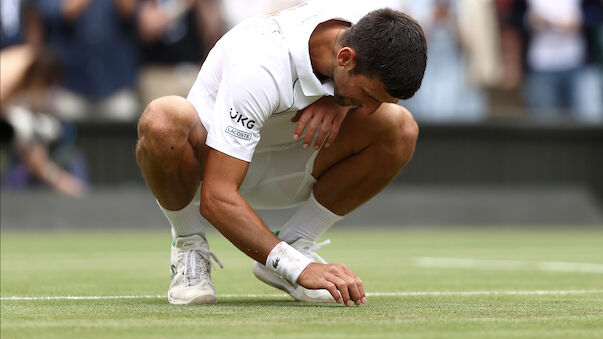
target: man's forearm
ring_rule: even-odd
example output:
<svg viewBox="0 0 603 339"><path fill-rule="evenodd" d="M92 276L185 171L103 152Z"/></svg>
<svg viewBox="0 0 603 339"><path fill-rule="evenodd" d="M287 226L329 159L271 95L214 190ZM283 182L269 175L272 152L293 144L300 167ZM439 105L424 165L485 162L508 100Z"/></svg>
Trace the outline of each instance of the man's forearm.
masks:
<svg viewBox="0 0 603 339"><path fill-rule="evenodd" d="M210 189L202 188L201 213L215 228L244 253L260 263L265 264L267 256L270 252L280 241L268 228L259 217L238 192L214 192Z"/></svg>

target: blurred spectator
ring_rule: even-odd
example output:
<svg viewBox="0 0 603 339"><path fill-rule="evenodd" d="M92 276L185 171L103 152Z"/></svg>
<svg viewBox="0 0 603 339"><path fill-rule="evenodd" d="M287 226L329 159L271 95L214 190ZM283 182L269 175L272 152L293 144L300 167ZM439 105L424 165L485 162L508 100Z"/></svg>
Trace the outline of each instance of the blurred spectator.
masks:
<svg viewBox="0 0 603 339"><path fill-rule="evenodd" d="M68 120L93 119L133 120L137 117L139 109L138 101L134 90L137 73L137 64L134 15L138 0L35 0L45 24L46 42L58 52L64 67L63 89L55 94L55 107L58 114Z"/></svg>
<svg viewBox="0 0 603 339"><path fill-rule="evenodd" d="M520 33L515 36L521 37L521 41L507 41L508 45L523 45L523 57L526 74L524 93L535 117L549 120L559 117L563 111L568 110L577 120L592 121L603 121L603 93L601 67L596 65L596 35L603 18L603 3L599 0L515 0L511 17L511 24ZM522 69L520 62L514 62L515 73L520 73ZM523 60L519 56L510 61ZM518 50L514 46L511 50Z"/></svg>
<svg viewBox="0 0 603 339"><path fill-rule="evenodd" d="M598 65L600 71L603 70L603 18L600 17L599 20L598 29L597 27L594 34L594 40L597 41L593 44L595 48L597 57L596 65Z"/></svg>
<svg viewBox="0 0 603 339"><path fill-rule="evenodd" d="M22 10L23 2L20 0L1 0L0 4L1 6L0 10L1 34L1 48L22 43L24 40L24 36L23 27L25 26L23 23Z"/></svg>
<svg viewBox="0 0 603 339"><path fill-rule="evenodd" d="M2 48L13 45L18 44L23 42L23 30L21 10L22 2L21 0L1 0L0 4L1 6L0 10L1 34L1 46Z"/></svg>
<svg viewBox="0 0 603 339"><path fill-rule="evenodd" d="M31 3L31 0L1 0L0 5L0 23L1 33L0 48L26 43L37 48L41 47L42 39L42 29L38 15Z"/></svg>
<svg viewBox="0 0 603 339"><path fill-rule="evenodd" d="M61 135L61 124L57 119L47 114L42 113L46 107L46 91L59 80L60 70L57 58L47 51L37 53L33 46L25 45L18 45L3 49L0 53L0 66L2 70L0 74L0 128L2 132L2 144L9 143L13 146L21 162L17 163L14 168L3 168L3 187L23 186L30 181L31 175L62 193L74 196L79 196L83 194L85 186L84 182L60 167L50 157L47 148L48 144L57 140Z"/></svg>
<svg viewBox="0 0 603 339"><path fill-rule="evenodd" d="M500 85L501 89L506 90L515 90L520 86L522 79L522 75L521 68L516 66L521 65L521 46L517 43L521 40L519 35L519 31L510 25L514 10L516 0L496 0L497 12L500 26L502 67L503 69L501 74Z"/></svg>
<svg viewBox="0 0 603 339"><path fill-rule="evenodd" d="M482 119L485 115L487 107L487 98L482 86L495 86L499 77L499 52L498 27L496 22L495 9L491 1L477 0L423 0L423 1L406 1L405 10L421 24L426 34L428 46L428 63L422 86L415 96L403 104L412 111L418 120L427 121L449 121L454 120L473 121Z"/></svg>
<svg viewBox="0 0 603 339"><path fill-rule="evenodd" d="M206 55L223 33L224 27L218 0L142 0L138 12L138 29L141 40L141 54L142 66L139 78L139 88L144 106L157 97L167 95L175 95L186 96L196 78L199 67Z"/></svg>

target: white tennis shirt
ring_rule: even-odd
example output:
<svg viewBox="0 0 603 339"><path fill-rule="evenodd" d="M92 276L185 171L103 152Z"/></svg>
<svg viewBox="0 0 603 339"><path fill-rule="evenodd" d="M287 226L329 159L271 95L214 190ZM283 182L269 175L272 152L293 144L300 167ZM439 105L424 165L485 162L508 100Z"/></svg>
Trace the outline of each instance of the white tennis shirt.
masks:
<svg viewBox="0 0 603 339"><path fill-rule="evenodd" d="M334 19L355 23L371 9L364 5L354 5L356 1L319 0L306 3L299 6L248 20L236 26L221 38L209 54L187 98L196 109L202 122L208 133L206 144L214 149L236 158L250 162L254 153L286 149L302 142L292 139L296 124L290 121L297 111L310 105L323 96L334 94L332 81L321 82L313 72L309 54L309 38L318 24Z"/></svg>

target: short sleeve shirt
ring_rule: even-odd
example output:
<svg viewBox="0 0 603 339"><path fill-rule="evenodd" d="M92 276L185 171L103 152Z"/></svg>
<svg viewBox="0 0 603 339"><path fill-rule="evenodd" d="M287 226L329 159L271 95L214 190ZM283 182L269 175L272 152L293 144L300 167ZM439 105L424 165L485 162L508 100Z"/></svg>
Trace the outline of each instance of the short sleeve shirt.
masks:
<svg viewBox="0 0 603 339"><path fill-rule="evenodd" d="M296 7L250 19L236 26L219 41L209 54L187 98L197 110L201 121L208 132L206 144L212 148L233 157L250 162L254 153L286 149L302 141L294 141L292 137L296 124L290 121L297 112L324 96L334 94L333 83L329 80L321 82L313 72L309 54L309 37L319 24L334 19L345 21L354 24L371 9L366 6L354 6L354 1L321 0L311 1Z"/></svg>

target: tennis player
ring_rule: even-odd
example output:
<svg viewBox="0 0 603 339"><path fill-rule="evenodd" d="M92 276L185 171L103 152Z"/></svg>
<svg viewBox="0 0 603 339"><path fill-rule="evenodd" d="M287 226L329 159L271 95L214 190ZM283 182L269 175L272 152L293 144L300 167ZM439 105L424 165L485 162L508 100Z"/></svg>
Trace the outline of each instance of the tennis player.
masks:
<svg viewBox="0 0 603 339"><path fill-rule="evenodd" d="M171 225L174 238L171 255L172 278L167 297L172 304L200 304L217 302L216 293L210 277L211 258L221 265L208 246L203 219L208 221L241 251L255 260L252 272L263 282L283 290L299 301L334 301L348 305L366 303L364 287L359 277L344 264L328 264L314 252L321 246L315 241L336 222L380 192L399 173L412 157L419 130L411 114L397 103L414 95L420 86L426 65L426 43L422 29L411 17L391 9L363 10L343 1L311 1L300 6L245 21L228 32L210 52L187 98L163 97L151 102L139 120L136 156L144 178ZM300 205L298 210L275 236L254 209L277 209Z"/></svg>

